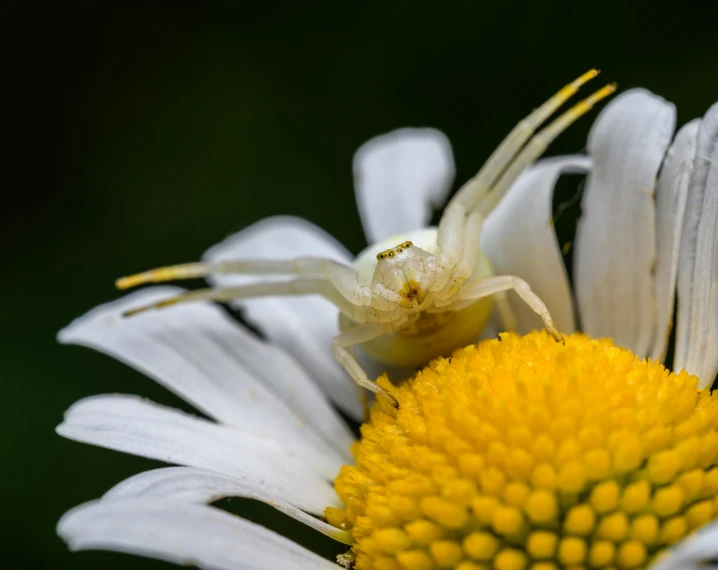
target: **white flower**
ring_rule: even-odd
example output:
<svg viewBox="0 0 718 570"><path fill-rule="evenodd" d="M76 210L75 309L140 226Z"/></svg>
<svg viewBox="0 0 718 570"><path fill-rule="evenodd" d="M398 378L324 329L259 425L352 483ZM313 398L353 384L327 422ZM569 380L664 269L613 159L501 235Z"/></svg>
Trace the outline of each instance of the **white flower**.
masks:
<svg viewBox="0 0 718 570"><path fill-rule="evenodd" d="M114 394L87 398L71 406L57 432L68 438L180 465L141 473L119 484L98 500L72 509L59 521L58 532L73 549L105 549L130 552L209 569L336 568L333 564L269 530L208 505L226 496L250 497L265 502L341 542L351 543L351 535L320 520L327 506L341 506L331 484L343 464L350 463L351 432L332 406L332 402L356 419L362 416L355 386L332 357L330 347L336 328L336 308L314 298L266 298L240 302L248 320L262 330L269 341L261 341L211 303L197 303L122 319L122 311L178 292L177 288L153 286L94 309L59 333L60 342L86 345L113 356L150 376L212 419L207 420L148 402L140 397ZM621 95L604 110L591 131L588 148L591 158L576 156L543 160L522 176L486 222L481 244L498 272L524 277L548 306L560 330L571 333L576 327L571 291L551 223L551 196L559 174L570 171L589 172L575 251L575 282L581 329L594 336L609 336L638 355L660 357L665 353L677 279L678 303L675 369L685 368L709 387L718 369L716 274L718 267L718 106L681 129L671 145L675 119L673 105L638 89ZM370 141L356 153L354 167L359 210L370 242L427 225L433 206L443 203L454 177L453 160L447 138L432 129L404 129ZM282 217L262 221L207 251L208 259L255 256L285 258L311 254L351 262L350 253L324 232L302 220ZM712 522L652 568L660 570L698 568L703 560L718 556L718 525ZM534 315L518 302L513 304L522 332L540 325ZM248 281L250 276L214 276L217 285Z"/></svg>

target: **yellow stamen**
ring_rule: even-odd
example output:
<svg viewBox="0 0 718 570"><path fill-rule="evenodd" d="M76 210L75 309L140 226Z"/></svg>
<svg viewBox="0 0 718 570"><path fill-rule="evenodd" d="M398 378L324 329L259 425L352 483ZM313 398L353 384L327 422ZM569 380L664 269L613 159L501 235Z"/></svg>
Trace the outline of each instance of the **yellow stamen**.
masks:
<svg viewBox="0 0 718 570"><path fill-rule="evenodd" d="M511 334L457 351L450 359L438 359L403 385L394 388L384 376L379 383L397 397L399 409L378 400L354 450L356 466L345 466L334 483L345 509L327 509L326 516L333 525L351 530L356 570L453 568L457 570L553 570L564 567L645 569L666 547L718 517L718 396L697 389L697 379L683 372L674 375L658 363L643 361L605 341L572 334L562 346L542 332L521 337Z"/></svg>

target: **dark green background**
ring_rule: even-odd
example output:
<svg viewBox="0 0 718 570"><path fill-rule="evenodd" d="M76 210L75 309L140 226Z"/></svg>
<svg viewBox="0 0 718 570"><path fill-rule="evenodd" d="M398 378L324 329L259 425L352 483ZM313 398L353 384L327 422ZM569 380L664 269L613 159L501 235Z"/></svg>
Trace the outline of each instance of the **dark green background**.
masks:
<svg viewBox="0 0 718 570"><path fill-rule="evenodd" d="M617 80L622 88L645 86L677 104L680 123L702 114L718 97L718 50L714 14L685 1L664 12L656 2L611 1L598 3L522 2L344 2L283 5L276 3L157 3L133 7L91 2L3 4L0 20L3 77L0 140L4 179L0 190L1 322L2 377L0 564L1 568L146 569L170 565L112 553L69 553L53 531L57 519L67 508L97 497L122 478L156 464L60 439L53 431L69 404L86 395L109 392L137 393L169 405L183 405L143 376L88 350L55 344L56 331L92 306L115 297L113 278L146 267L197 259L206 248L230 233L271 214L295 214L320 224L356 252L365 245L353 199L350 165L353 151L369 137L396 127L430 125L446 131L454 145L460 183L471 175L518 119L573 77L595 65L603 69L602 81ZM595 111L552 145L551 154L581 151ZM328 556L341 549L292 523L291 531ZM251 515L269 526L282 529L290 523L262 507ZM247 504L237 500L224 504L245 513Z"/></svg>

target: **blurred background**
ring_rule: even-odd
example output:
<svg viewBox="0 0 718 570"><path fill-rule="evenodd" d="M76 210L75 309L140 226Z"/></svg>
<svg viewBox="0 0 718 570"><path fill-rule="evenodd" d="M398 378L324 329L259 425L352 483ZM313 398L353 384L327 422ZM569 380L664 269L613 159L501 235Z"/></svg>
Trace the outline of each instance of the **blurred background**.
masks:
<svg viewBox="0 0 718 570"><path fill-rule="evenodd" d="M446 132L454 145L458 184L466 180L521 117L571 79L593 66L603 69L602 82L617 80L621 89L643 86L677 104L679 124L704 113L718 98L718 45L715 39L715 15L686 1L664 13L654 1L609 0L600 3L522 2L392 2L367 0L341 3L172 2L131 5L107 2L3 3L0 18L4 84L0 97L0 155L6 180L0 191L2 408L0 416L1 567L6 568L80 569L171 568L169 564L105 552L70 554L53 529L60 515L74 505L97 497L126 476L156 465L152 462L63 440L53 432L65 409L78 398L97 393L137 393L164 404L188 407L141 375L91 350L57 345L55 332L88 309L118 296L112 285L117 276L154 266L197 259L205 249L227 235L269 215L294 214L319 224L357 253L365 244L352 194L351 159L355 149L371 136L402 126L434 126ZM267 508L235 500L223 505L288 534L330 558L338 553L336 545ZM554 143L549 154L580 152L596 110Z"/></svg>

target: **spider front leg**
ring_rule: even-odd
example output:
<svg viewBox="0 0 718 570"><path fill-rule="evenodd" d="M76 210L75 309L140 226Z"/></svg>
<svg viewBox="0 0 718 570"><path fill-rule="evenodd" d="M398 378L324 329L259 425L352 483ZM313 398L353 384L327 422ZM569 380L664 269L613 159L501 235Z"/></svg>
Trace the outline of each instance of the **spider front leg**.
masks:
<svg viewBox="0 0 718 570"><path fill-rule="evenodd" d="M369 307L358 306L352 303L330 282L321 278L302 278L283 282L266 282L234 287L201 289L187 292L182 295L132 309L123 314L128 317L153 309L160 309L183 303L198 301L205 301L228 302L233 300L271 296L302 295L320 295L332 303L344 314L357 322L375 322L384 323L394 321L402 315L401 309L397 308L387 311L382 311Z"/></svg>
<svg viewBox="0 0 718 570"><path fill-rule="evenodd" d="M491 192L483 196L474 207L487 215L498 203L511 186L526 169L539 159L551 142L579 118L592 109L596 103L613 93L616 88L616 84L609 84L575 105L558 117L538 133L530 140L491 188Z"/></svg>
<svg viewBox="0 0 718 570"><path fill-rule="evenodd" d="M116 286L120 289L125 289L148 283L158 283L176 280L205 277L214 273L256 275L290 275L320 278L330 282L339 293L351 304L363 307L372 307L380 311L391 310L395 304L379 295L374 295L368 287L361 286L356 271L350 267L330 259L318 258L297 258L284 260L231 260L200 263L190 263L159 268L117 279Z"/></svg>
<svg viewBox="0 0 718 570"><path fill-rule="evenodd" d="M439 299L445 299L453 295L472 274L478 256L480 235L483 223L483 219L478 212L473 212L466 216L462 207L456 205L451 207L454 212L449 212L442 219L437 234L437 244L440 250L439 259L445 262L440 261L432 285L432 289ZM448 253L446 250L448 244L450 248Z"/></svg>
<svg viewBox="0 0 718 570"><path fill-rule="evenodd" d="M390 323L370 323L361 325L345 330L333 339L332 346L334 357L345 369L358 385L377 394L383 394L390 398L393 407L398 408L398 403L394 397L369 379L367 375L354 356L348 349L353 346L361 344L398 330L407 322L404 317Z"/></svg>
<svg viewBox="0 0 718 570"><path fill-rule="evenodd" d="M456 296L456 301L448 306L448 310L459 310L479 299L503 291L514 290L525 303L536 313L540 316L546 329L556 341L563 342L563 337L556 327L546 306L525 281L515 276L505 275L492 277L465 285Z"/></svg>
<svg viewBox="0 0 718 570"><path fill-rule="evenodd" d="M539 126L545 121L584 84L598 75L598 70L590 70L566 86L521 121L516 126L502 142L475 176L463 185L449 203L449 207L455 204L460 205L468 212L478 209L485 215L493 208L492 203L497 202L516 177L528 166L541 155L546 146L567 127L590 109L594 104L614 91L616 86L611 84L604 87L566 112L554 121L536 137L530 139ZM485 198L489 199L489 204L480 204Z"/></svg>
<svg viewBox="0 0 718 570"><path fill-rule="evenodd" d="M499 146L475 176L464 184L450 201L439 224L437 242L440 250L438 279L434 291L441 291L440 296L451 292L455 281L461 279L469 268L473 268L472 248L479 238L474 239L473 231L480 231L482 217L490 213L520 174L541 156L550 143L570 125L587 112L599 101L615 91L615 84L607 85L565 112L532 137L537 128L572 95L585 83L597 75L597 71L591 70L566 86L517 125ZM444 277L447 269L451 271L451 277ZM472 215L478 216L477 220L471 220Z"/></svg>

